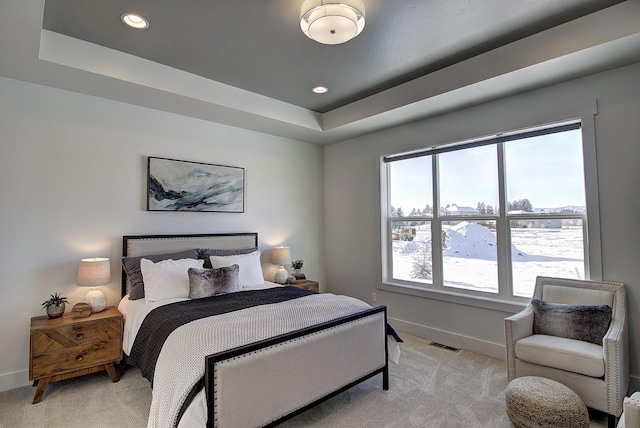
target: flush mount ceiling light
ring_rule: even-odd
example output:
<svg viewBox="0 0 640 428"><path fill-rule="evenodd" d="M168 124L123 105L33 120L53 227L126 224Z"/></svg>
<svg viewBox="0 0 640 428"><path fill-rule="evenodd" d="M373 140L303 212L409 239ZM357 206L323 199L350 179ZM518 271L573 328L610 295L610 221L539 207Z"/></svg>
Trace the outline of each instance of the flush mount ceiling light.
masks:
<svg viewBox="0 0 640 428"><path fill-rule="evenodd" d="M130 13L126 13L121 16L122 22L131 27L138 29L147 29L149 26L149 22L143 17L137 14Z"/></svg>
<svg viewBox="0 0 640 428"><path fill-rule="evenodd" d="M322 94L327 93L329 89L327 87L323 86L317 86L313 88L312 91L317 94Z"/></svg>
<svg viewBox="0 0 640 428"><path fill-rule="evenodd" d="M354 38L361 33L365 25L365 9L363 1L359 0L305 0L301 6L300 17L300 23L302 31L310 38L320 43L333 45L344 43Z"/></svg>

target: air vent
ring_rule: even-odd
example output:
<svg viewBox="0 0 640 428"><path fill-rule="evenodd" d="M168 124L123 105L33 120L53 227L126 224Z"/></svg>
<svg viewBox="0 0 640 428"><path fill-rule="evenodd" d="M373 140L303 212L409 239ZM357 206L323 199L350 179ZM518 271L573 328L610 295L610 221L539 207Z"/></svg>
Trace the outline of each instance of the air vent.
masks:
<svg viewBox="0 0 640 428"><path fill-rule="evenodd" d="M456 348L442 344L435 342L431 342L429 345L442 349L447 350L453 352L458 352L459 350L460 349Z"/></svg>

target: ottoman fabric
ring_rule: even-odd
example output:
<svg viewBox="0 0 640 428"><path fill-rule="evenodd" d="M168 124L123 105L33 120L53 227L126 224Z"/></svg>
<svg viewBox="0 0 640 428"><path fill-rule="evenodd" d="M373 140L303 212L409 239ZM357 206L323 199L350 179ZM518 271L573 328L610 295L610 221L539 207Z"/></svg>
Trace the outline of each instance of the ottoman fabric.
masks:
<svg viewBox="0 0 640 428"><path fill-rule="evenodd" d="M507 414L512 422L519 428L556 427L589 427L589 415L585 405L574 391L558 382L544 378L532 376L513 379L508 385L505 392Z"/></svg>

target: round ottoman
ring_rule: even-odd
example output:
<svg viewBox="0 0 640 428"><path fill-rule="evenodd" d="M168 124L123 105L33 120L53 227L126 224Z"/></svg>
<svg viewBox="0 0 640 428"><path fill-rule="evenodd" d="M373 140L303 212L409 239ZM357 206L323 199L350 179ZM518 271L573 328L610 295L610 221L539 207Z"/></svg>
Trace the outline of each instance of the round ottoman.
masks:
<svg viewBox="0 0 640 428"><path fill-rule="evenodd" d="M505 392L507 416L518 428L551 427L589 427L589 415L585 405L574 391L561 383L541 377L530 376L513 379L508 385Z"/></svg>

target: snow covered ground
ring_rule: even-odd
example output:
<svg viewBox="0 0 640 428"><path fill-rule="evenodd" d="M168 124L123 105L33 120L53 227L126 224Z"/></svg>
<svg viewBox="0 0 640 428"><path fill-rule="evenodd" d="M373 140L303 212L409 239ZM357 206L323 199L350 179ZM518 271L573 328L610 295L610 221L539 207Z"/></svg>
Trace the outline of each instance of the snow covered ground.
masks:
<svg viewBox="0 0 640 428"><path fill-rule="evenodd" d="M536 276L541 275L568 278L584 278L582 226L557 228L512 228L512 249L514 295L528 297L532 295ZM446 233L446 246L443 252L443 264L444 286L498 293L496 239L495 230L480 224L465 221L457 224L443 227ZM419 279L411 276L420 262L425 244L430 242L430 227L426 224L417 227L414 241L393 240L393 260L394 278L427 283L431 283L431 278Z"/></svg>

